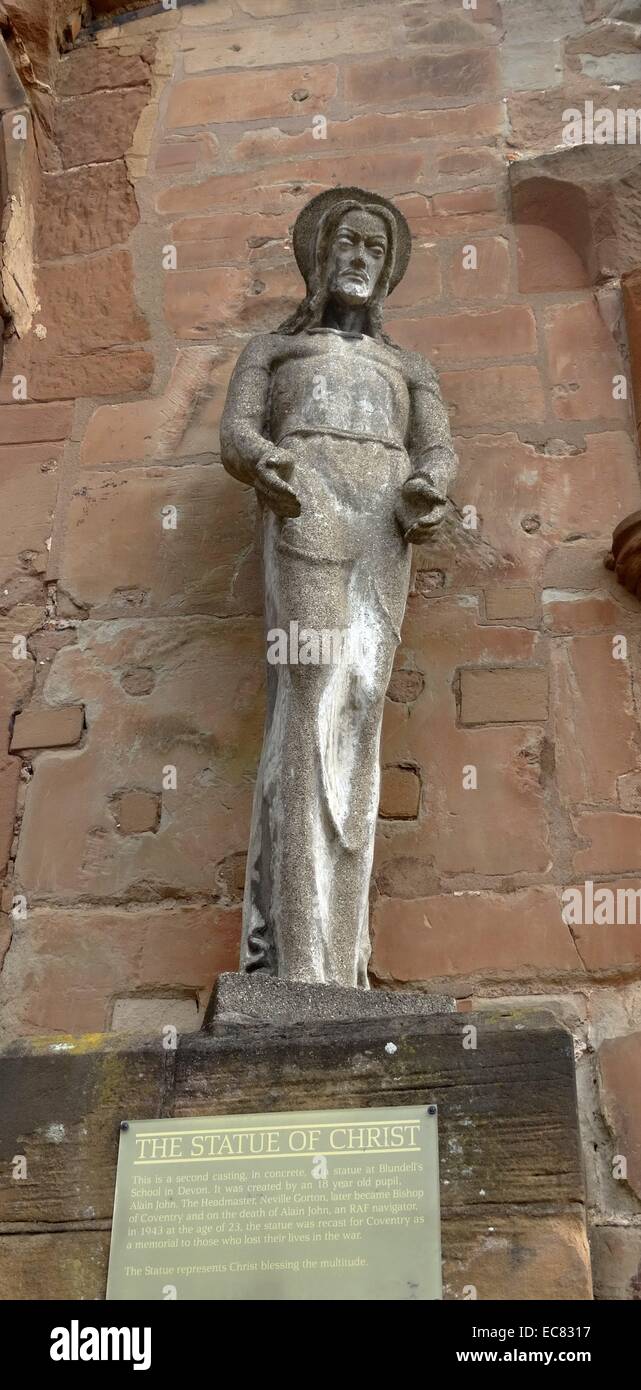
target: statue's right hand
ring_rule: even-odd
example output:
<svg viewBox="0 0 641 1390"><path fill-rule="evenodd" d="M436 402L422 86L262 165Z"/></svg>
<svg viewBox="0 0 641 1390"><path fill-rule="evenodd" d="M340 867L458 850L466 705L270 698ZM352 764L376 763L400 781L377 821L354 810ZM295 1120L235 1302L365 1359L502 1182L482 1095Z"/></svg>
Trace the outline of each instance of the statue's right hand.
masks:
<svg viewBox="0 0 641 1390"><path fill-rule="evenodd" d="M257 492L266 505L280 517L298 517L301 511L301 503L294 489L282 475L290 475L294 466L294 459L283 450L275 448L274 451L254 465L253 484Z"/></svg>

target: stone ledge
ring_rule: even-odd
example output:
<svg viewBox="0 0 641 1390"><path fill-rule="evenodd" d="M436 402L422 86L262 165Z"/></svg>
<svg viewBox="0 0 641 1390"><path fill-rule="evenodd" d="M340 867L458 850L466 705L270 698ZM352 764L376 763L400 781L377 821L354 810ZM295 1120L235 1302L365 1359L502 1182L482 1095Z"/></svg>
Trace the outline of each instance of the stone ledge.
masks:
<svg viewBox="0 0 641 1390"><path fill-rule="evenodd" d="M340 986L287 981L265 973L239 973L221 973L214 987L202 1027L208 1032L213 1023L241 1023L290 1024L312 1020L361 1020L399 1016L425 1016L455 1012L455 999L444 994L428 994L380 989L373 990L353 989Z"/></svg>

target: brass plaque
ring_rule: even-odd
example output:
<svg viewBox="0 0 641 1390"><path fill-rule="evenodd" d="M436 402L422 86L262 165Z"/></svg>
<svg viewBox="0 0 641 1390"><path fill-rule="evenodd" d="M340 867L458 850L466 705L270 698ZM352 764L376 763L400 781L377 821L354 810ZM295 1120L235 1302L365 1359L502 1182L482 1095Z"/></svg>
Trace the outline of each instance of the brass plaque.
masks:
<svg viewBox="0 0 641 1390"><path fill-rule="evenodd" d="M441 1298L441 1277L437 1121L435 1106L396 1106L132 1122L121 1128L107 1298L126 1300L428 1300Z"/></svg>

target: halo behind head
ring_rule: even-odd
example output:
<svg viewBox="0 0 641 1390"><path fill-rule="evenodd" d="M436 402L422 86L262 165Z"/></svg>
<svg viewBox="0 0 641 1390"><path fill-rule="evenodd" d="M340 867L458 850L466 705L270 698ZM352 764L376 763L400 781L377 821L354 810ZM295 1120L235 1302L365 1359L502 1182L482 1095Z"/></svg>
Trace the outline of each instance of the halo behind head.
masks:
<svg viewBox="0 0 641 1390"><path fill-rule="evenodd" d="M324 191L314 197L302 208L295 222L293 233L293 249L298 266L308 288L314 271L318 230L322 218L334 205L344 201L351 201L367 207L382 206L394 219L396 230L396 244L394 265L389 277L389 291L393 290L403 277L408 265L411 249L411 237L409 227L403 215L393 203L381 195L355 187L335 187Z"/></svg>

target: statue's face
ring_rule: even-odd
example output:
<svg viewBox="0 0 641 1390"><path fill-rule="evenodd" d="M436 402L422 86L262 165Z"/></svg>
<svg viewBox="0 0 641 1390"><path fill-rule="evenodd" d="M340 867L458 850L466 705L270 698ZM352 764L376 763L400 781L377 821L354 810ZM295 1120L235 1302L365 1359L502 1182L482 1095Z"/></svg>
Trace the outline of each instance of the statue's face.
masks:
<svg viewBox="0 0 641 1390"><path fill-rule="evenodd" d="M331 297L346 305L358 307L366 305L371 299L385 262L388 243L388 235L384 220L362 209L353 209L343 217L335 232L330 246L328 264L328 289Z"/></svg>

